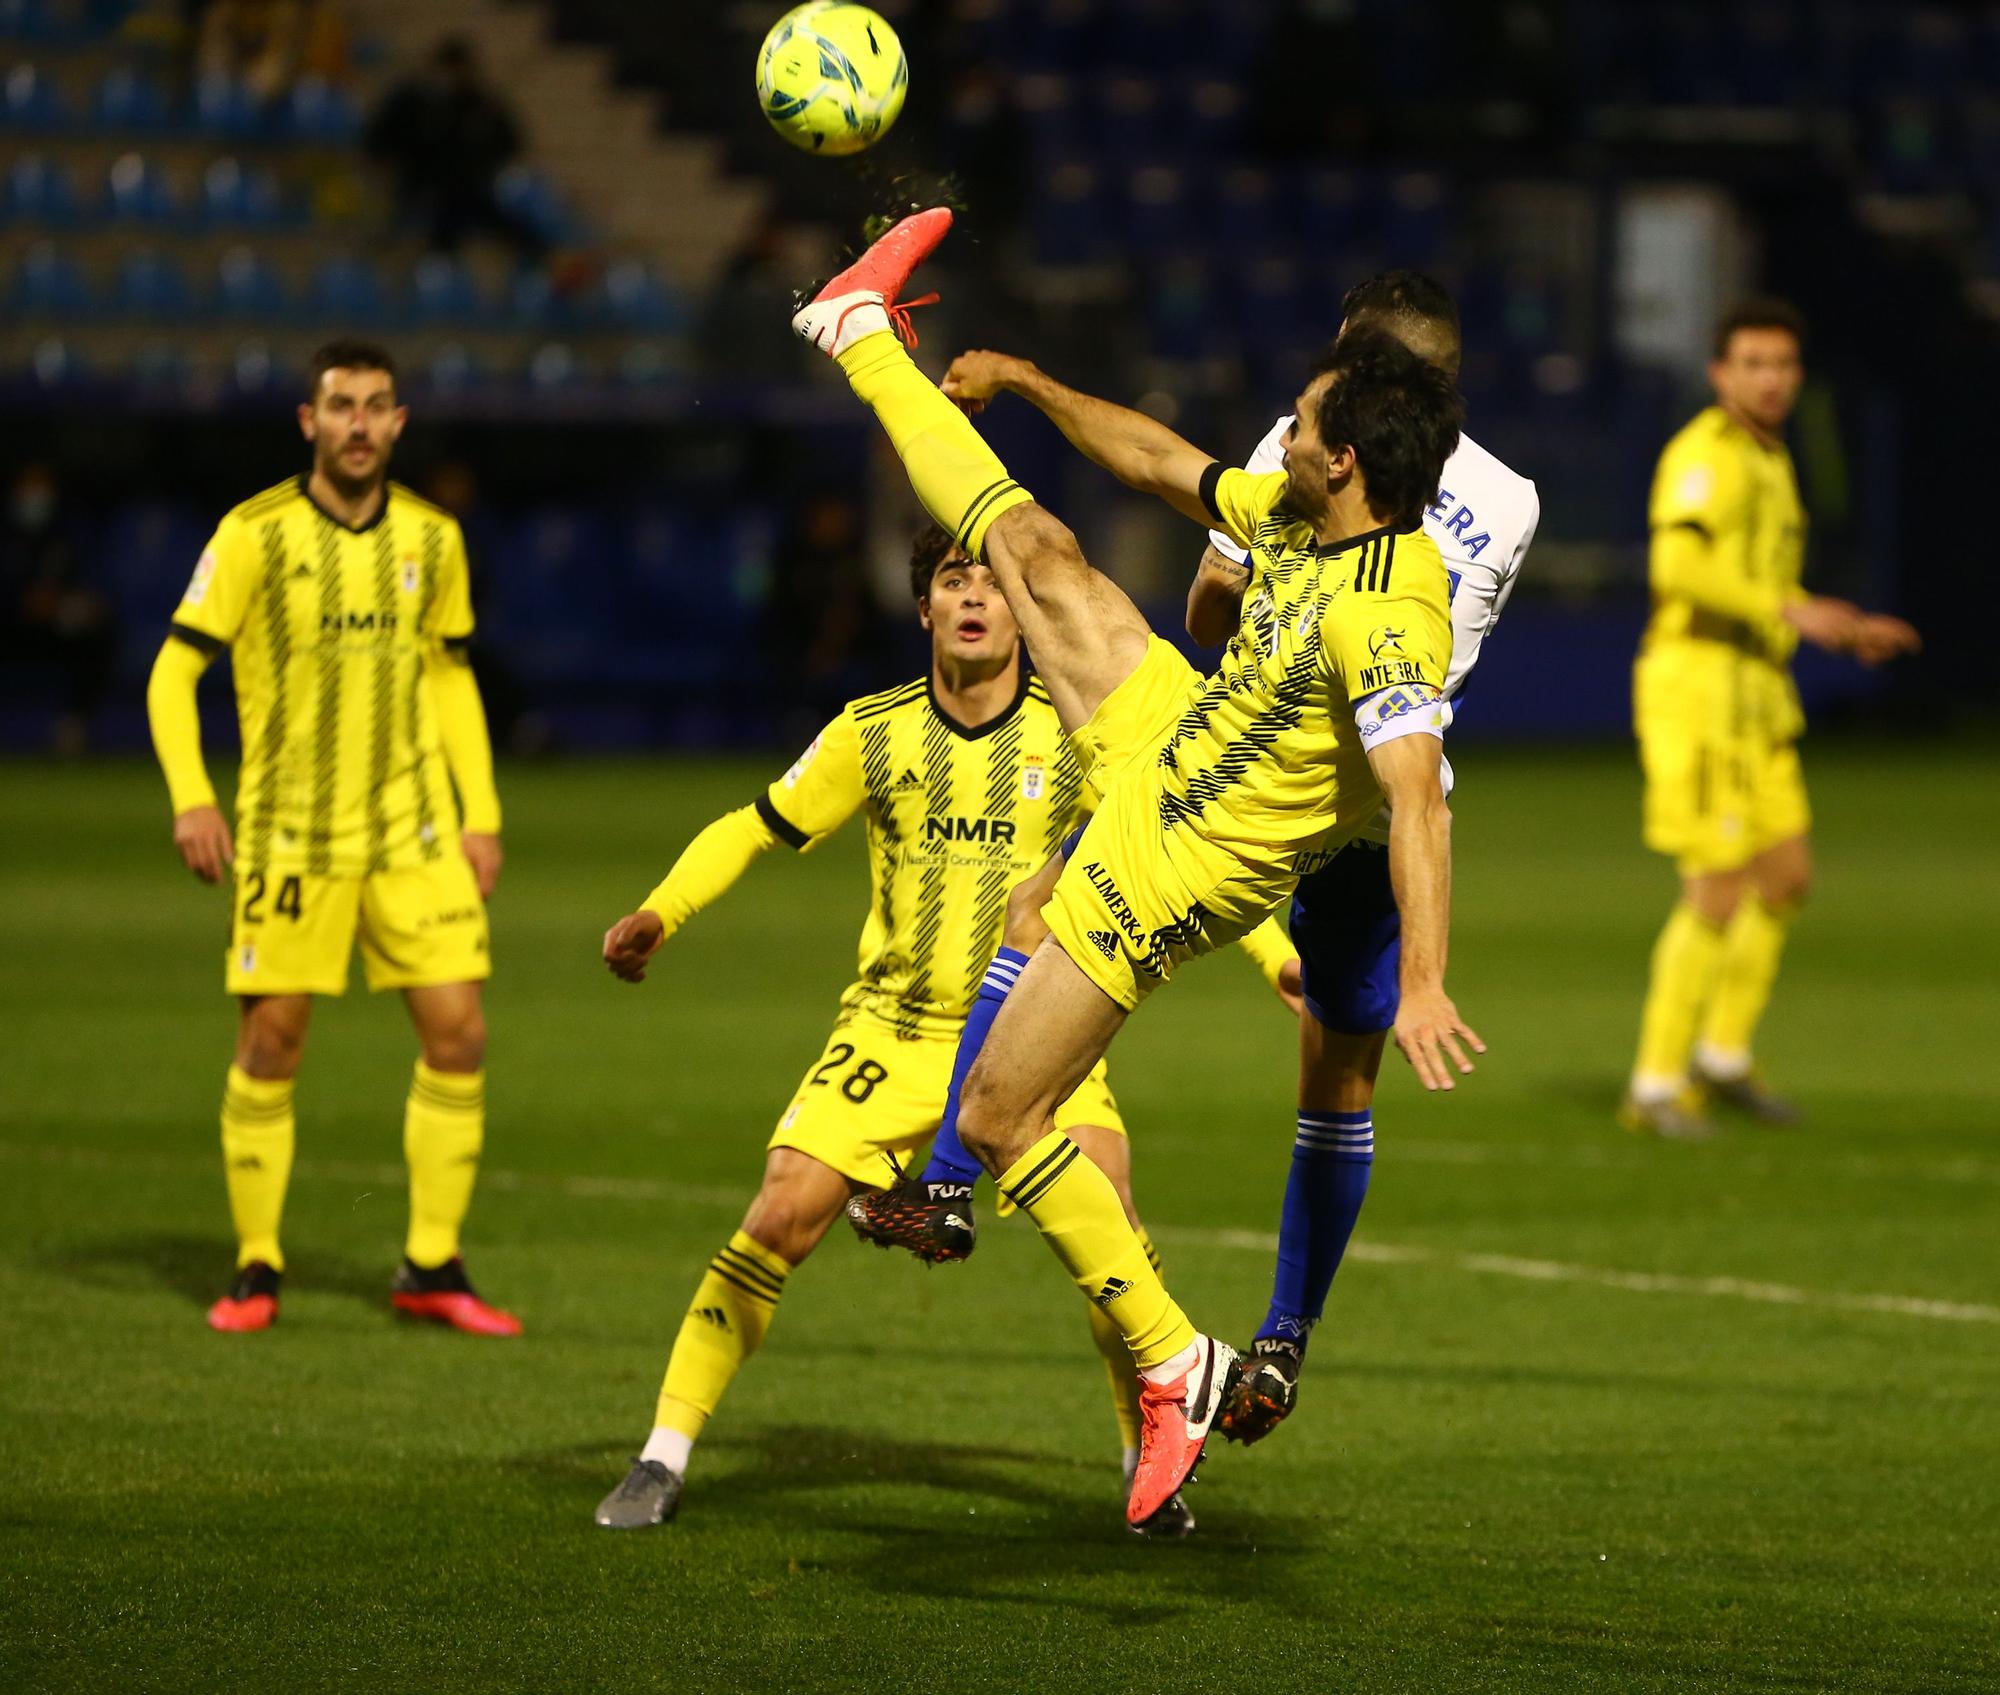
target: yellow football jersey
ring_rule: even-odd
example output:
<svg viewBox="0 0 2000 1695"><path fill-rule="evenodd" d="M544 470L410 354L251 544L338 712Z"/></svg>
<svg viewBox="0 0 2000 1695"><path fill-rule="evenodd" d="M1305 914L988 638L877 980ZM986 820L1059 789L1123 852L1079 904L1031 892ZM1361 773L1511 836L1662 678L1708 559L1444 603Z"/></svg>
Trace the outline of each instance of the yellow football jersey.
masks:
<svg viewBox="0 0 2000 1695"><path fill-rule="evenodd" d="M1202 482L1202 498L1222 529L1248 548L1251 573L1240 622L1217 671L1192 698L1160 755L1160 825L1168 831L1187 825L1258 870L1280 878L1302 875L1354 834L1379 808L1382 796L1367 763L1367 749L1407 733L1443 734L1442 692L1452 653L1448 576L1436 546L1420 528L1378 530L1321 548L1312 525L1284 511L1285 473L1252 474L1212 466Z"/></svg>
<svg viewBox="0 0 2000 1695"><path fill-rule="evenodd" d="M1783 738L1797 734L1803 721L1787 667L1798 638L1782 612L1799 595L1807 526L1790 456L1782 445L1766 446L1717 406L1702 411L1669 442L1657 467L1650 500L1652 613L1642 652L1668 693L1686 698L1691 709L1726 714L1734 731Z"/></svg>
<svg viewBox="0 0 2000 1695"><path fill-rule="evenodd" d="M173 634L210 653L230 652L244 750L235 803L239 866L351 877L433 860L458 837L458 812L425 677L425 661L436 645L463 642L473 630L468 569L460 528L449 514L391 482L379 517L359 530L346 527L311 500L303 475L245 501L221 519L173 616Z"/></svg>
<svg viewBox="0 0 2000 1695"><path fill-rule="evenodd" d="M1001 717L971 729L944 714L926 679L850 702L756 805L773 832L799 849L816 845L865 808L873 895L859 945L859 975L841 1002L889 1021L904 1040L957 1030L1000 943L1008 891L1047 860L1080 819L1081 777L1044 686L1024 675L1020 693Z"/></svg>

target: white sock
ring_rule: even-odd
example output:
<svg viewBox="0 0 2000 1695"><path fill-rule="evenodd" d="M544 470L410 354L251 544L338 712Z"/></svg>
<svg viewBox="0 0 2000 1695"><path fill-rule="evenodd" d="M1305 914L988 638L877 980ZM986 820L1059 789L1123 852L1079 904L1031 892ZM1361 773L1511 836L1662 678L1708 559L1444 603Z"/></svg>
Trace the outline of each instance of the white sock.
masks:
<svg viewBox="0 0 2000 1695"><path fill-rule="evenodd" d="M662 1426L653 1429L641 1453L641 1460L660 1462L670 1472L685 1477L693 1443L693 1438L677 1430Z"/></svg>
<svg viewBox="0 0 2000 1695"><path fill-rule="evenodd" d="M1199 1361L1204 1338L1198 1338L1167 1361L1139 1373L1143 1380L1157 1386L1165 1386L1192 1370Z"/></svg>
<svg viewBox="0 0 2000 1695"><path fill-rule="evenodd" d="M1704 1041L1697 1045L1697 1058L1703 1072L1712 1077L1725 1081L1736 1081L1748 1076L1752 1068L1752 1055L1746 1050L1725 1050Z"/></svg>
<svg viewBox="0 0 2000 1695"><path fill-rule="evenodd" d="M1678 1097L1686 1087L1685 1079L1680 1077L1665 1077L1649 1074L1634 1074L1630 1084L1631 1095L1638 1103L1650 1105L1672 1100Z"/></svg>

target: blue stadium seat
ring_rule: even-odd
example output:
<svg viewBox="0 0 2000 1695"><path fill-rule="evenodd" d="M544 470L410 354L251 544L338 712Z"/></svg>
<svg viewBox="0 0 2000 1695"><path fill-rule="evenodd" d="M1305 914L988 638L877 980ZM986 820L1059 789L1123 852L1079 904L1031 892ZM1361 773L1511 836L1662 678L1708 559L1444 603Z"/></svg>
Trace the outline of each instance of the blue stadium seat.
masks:
<svg viewBox="0 0 2000 1695"><path fill-rule="evenodd" d="M685 328L686 314L683 303L652 268L639 259L625 259L614 262L605 273L602 290L608 318L619 328L631 331L667 332Z"/></svg>
<svg viewBox="0 0 2000 1695"><path fill-rule="evenodd" d="M38 133L63 130L69 126L70 112L61 92L49 77L33 64L23 63L10 68L0 86L0 125L16 131Z"/></svg>
<svg viewBox="0 0 2000 1695"><path fill-rule="evenodd" d="M1184 251L1196 244L1191 240L1186 173L1171 165L1153 164L1133 172L1125 184L1123 243L1137 256L1152 258Z"/></svg>
<svg viewBox="0 0 2000 1695"><path fill-rule="evenodd" d="M472 275L462 263L447 256L433 254L422 257L414 267L411 296L416 321L427 324L471 324L486 316L484 304Z"/></svg>
<svg viewBox="0 0 2000 1695"><path fill-rule="evenodd" d="M39 316L74 322L91 316L96 303L89 281L75 259L48 242L38 243L27 252L17 267L9 293L10 313L21 316Z"/></svg>
<svg viewBox="0 0 2000 1695"><path fill-rule="evenodd" d="M319 78L306 76L296 84L285 101L283 112L283 127L295 140L317 144L336 144L351 140L360 130L360 116L354 101L341 89Z"/></svg>
<svg viewBox="0 0 2000 1695"><path fill-rule="evenodd" d="M490 381L490 374L484 362L462 344L450 341L436 348L424 369L423 376L432 394L459 395L476 391Z"/></svg>
<svg viewBox="0 0 2000 1695"><path fill-rule="evenodd" d="M171 122L171 106L167 93L161 85L131 68L122 66L110 70L98 85L93 104L94 121L100 129L153 134L167 129Z"/></svg>
<svg viewBox="0 0 2000 1695"><path fill-rule="evenodd" d="M80 220L80 207L72 176L66 163L40 154L19 155L8 170L0 214L7 222L57 228L68 228Z"/></svg>
<svg viewBox="0 0 2000 1695"><path fill-rule="evenodd" d="M527 166L513 165L500 172L494 183L494 198L501 207L526 223L552 245L560 245L580 239L584 232L580 223L567 206L555 186L542 174Z"/></svg>
<svg viewBox="0 0 2000 1695"><path fill-rule="evenodd" d="M212 159L204 168L198 193L200 221L213 228L259 229L276 227L287 220L283 196L274 172L266 165L246 165L232 155Z"/></svg>
<svg viewBox="0 0 2000 1695"><path fill-rule="evenodd" d="M0 0L0 39L24 43L48 42L59 38L61 31L60 19L50 0Z"/></svg>
<svg viewBox="0 0 2000 1695"><path fill-rule="evenodd" d="M375 270L362 260L344 254L320 262L313 274L309 291L311 311L320 319L355 326L378 326L388 321L392 315L390 298Z"/></svg>
<svg viewBox="0 0 2000 1695"><path fill-rule="evenodd" d="M155 249L144 249L126 255L119 267L115 304L122 315L146 322L169 323L182 321L194 315L195 296L179 259Z"/></svg>
<svg viewBox="0 0 2000 1695"><path fill-rule="evenodd" d="M246 87L230 78L219 76L206 76L194 88L192 115L195 127L204 133L232 139L254 136L264 128L264 116L258 101Z"/></svg>
<svg viewBox="0 0 2000 1695"><path fill-rule="evenodd" d="M1115 232L1109 225L1100 178L1092 165L1077 158L1054 164L1045 170L1035 216L1035 250L1038 261L1056 266L1090 263L1102 257Z"/></svg>
<svg viewBox="0 0 2000 1695"><path fill-rule="evenodd" d="M134 384L142 389L182 391L187 387L192 373L192 361L180 343L169 341L155 341L142 346L130 360L129 373Z"/></svg>
<svg viewBox="0 0 2000 1695"><path fill-rule="evenodd" d="M140 153L133 152L121 156L108 168L101 203L104 216L111 221L156 224L172 221L178 210L173 190L157 163Z"/></svg>
<svg viewBox="0 0 2000 1695"><path fill-rule="evenodd" d="M230 391L240 399L261 399L283 394L290 388L289 375L274 357L269 344L259 339L252 339L239 344L231 353L228 371Z"/></svg>
<svg viewBox="0 0 2000 1695"><path fill-rule="evenodd" d="M284 282L275 269L249 246L238 246L225 253L218 263L213 296L216 312L230 320L273 324L284 319L290 304Z"/></svg>

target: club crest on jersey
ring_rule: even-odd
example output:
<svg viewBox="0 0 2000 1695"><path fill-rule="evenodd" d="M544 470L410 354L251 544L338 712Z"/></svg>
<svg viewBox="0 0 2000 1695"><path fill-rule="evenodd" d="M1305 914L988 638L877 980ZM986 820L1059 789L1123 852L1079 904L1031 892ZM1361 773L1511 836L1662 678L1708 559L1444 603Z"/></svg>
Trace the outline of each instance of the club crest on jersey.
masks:
<svg viewBox="0 0 2000 1695"><path fill-rule="evenodd" d="M403 592L412 593L417 590L419 579L419 569L416 557L412 555L403 558L401 570L401 581Z"/></svg>
<svg viewBox="0 0 2000 1695"><path fill-rule="evenodd" d="M1022 775L1021 794L1023 799L1031 802L1040 800L1046 789L1047 775L1045 761L1038 755L1025 758Z"/></svg>
<svg viewBox="0 0 2000 1695"><path fill-rule="evenodd" d="M213 549L205 549L198 559L183 598L186 605L198 605L204 598L217 567L217 559Z"/></svg>
<svg viewBox="0 0 2000 1695"><path fill-rule="evenodd" d="M819 751L821 738L816 736L782 778L782 786L788 789L795 787Z"/></svg>

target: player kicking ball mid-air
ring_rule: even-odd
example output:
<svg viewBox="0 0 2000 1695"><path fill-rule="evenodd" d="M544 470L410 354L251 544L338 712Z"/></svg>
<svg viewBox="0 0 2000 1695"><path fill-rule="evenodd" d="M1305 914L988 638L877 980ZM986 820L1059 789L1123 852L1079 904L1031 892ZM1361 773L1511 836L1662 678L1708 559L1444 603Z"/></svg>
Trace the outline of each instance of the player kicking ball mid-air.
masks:
<svg viewBox="0 0 2000 1695"><path fill-rule="evenodd" d="M483 1140L485 1031L481 987L490 970L486 907L501 870L500 815L484 712L465 649L474 628L466 556L457 521L386 476L405 419L389 353L369 343L341 341L316 352L298 424L313 453L312 468L226 513L195 569L151 674L146 705L174 811L173 840L189 870L213 885L231 873L234 887L225 981L241 1012L220 1113L226 1182L238 1243L236 1280L207 1316L217 1331L261 1331L275 1322L285 1262L278 1235L295 1145L293 1093L316 997L344 994L357 935L370 989L402 991L420 1047L403 1120L411 1204L404 1256L390 1286L396 1310L481 1335L515 1336L520 1322L476 1295L459 1253ZM232 831L204 769L196 700L200 674L225 651L231 659L243 750Z"/></svg>
<svg viewBox="0 0 2000 1695"><path fill-rule="evenodd" d="M881 1183L935 1131L966 1011L988 976L1010 889L1051 854L1081 816L1083 780L1044 687L1022 665L1019 631L989 567L973 563L942 529L920 536L911 557L911 589L933 649L928 677L851 702L755 802L708 825L645 903L606 934L603 957L616 976L638 983L666 939L730 888L756 858L780 843L811 850L865 811L874 891L860 943L860 976L846 992L826 1049L807 1071L771 1138L762 1183L739 1229L713 1259L695 1291L669 1360L652 1433L626 1479L596 1509L604 1527L640 1529L675 1517L694 1445L736 1375L763 1340L785 1287L852 1195ZM1054 1113L1065 1134L1108 1176L1124 1217L1137 1229L1123 1124L1100 1063L1089 1070ZM1120 1330L1093 1306L1090 1329L1107 1363L1129 1467L1138 1461L1138 1387ZM1183 1505L1153 1529L1181 1535L1193 1524Z"/></svg>
<svg viewBox="0 0 2000 1695"><path fill-rule="evenodd" d="M1247 934L1387 800L1394 806L1390 865L1405 926L1398 1040L1427 1087L1448 1088L1472 1038L1443 991L1449 879L1448 817L1441 788L1441 693L1451 648L1446 571L1419 524L1456 438L1462 407L1449 379L1385 335L1351 334L1306 383L1282 471L1258 479L1225 468L1151 419L1077 395L1066 405L1093 420L1091 452L1124 479L1224 528L1254 550L1269 596L1232 639L1218 674L1187 692L1165 744L1119 763L1044 912L1052 934L1021 971L963 1088L961 1136L1013 1203L1033 1219L1082 1292L1117 1322L1142 1377L1142 1448L1127 1505L1128 1521L1143 1525L1191 1474L1236 1366L1234 1350L1195 1331L1154 1270L1106 1178L1052 1122L1052 1109L1096 1064L1127 1015L1183 962ZM1167 650L1123 592L1085 562L1071 533L1016 484L953 402L915 368L897 337L900 289L951 223L938 209L903 221L795 317L794 330L840 363L857 395L877 413L927 509L1002 587L1058 713L1087 742L1101 710L1112 716L1159 677Z"/></svg>
<svg viewBox="0 0 2000 1695"><path fill-rule="evenodd" d="M1397 1015L1400 926L1388 865L1389 818L1379 813L1331 863L1301 881L1289 907L1303 1002L1298 1118L1281 1215L1272 1297L1242 1378L1220 1416L1219 1428L1234 1441L1257 1442L1294 1410L1303 1358L1365 1201L1373 1160L1373 1096L1386 1036ZM1447 720L1514 587L1540 515L1535 486L1462 434L1423 522L1444 559L1451 585L1452 655L1444 689ZM878 1244L903 1246L934 1264L966 1258L975 1239L971 1196L978 1170L956 1135L956 1095L924 1171L889 1191L857 1197L848 1210L858 1232ZM1341 301L1340 329L1384 332L1455 379L1462 349L1457 308L1444 285L1417 271L1390 271L1356 284ZM1248 550L1218 530L1213 532L1188 599L1187 630L1203 645L1220 645L1238 630L1251 585ZM986 392L995 384L1048 410L1092 457L1091 413L1074 408L1070 393L1024 362L981 353L957 360L943 382L945 393ZM1042 936L1038 900L1011 903L1007 944L1022 961ZM1260 441L1245 468L1259 475L1282 468L1289 413ZM991 1026L977 1011L968 1024L967 1045ZM963 1045L955 1074L961 1082L977 1052Z"/></svg>

